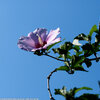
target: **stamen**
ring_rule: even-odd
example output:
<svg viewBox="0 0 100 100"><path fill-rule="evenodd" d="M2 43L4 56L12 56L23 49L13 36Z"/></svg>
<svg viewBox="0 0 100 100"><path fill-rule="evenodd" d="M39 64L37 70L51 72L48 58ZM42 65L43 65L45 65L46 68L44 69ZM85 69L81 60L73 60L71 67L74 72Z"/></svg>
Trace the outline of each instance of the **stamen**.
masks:
<svg viewBox="0 0 100 100"><path fill-rule="evenodd" d="M38 34L36 34L38 37L39 42L41 46L43 46L43 42L41 38Z"/></svg>

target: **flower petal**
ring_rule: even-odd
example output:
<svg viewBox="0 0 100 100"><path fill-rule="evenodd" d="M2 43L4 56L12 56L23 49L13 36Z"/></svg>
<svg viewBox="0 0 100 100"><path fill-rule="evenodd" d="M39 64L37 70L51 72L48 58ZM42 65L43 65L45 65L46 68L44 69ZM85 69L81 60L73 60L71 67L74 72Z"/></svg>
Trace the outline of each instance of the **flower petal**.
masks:
<svg viewBox="0 0 100 100"><path fill-rule="evenodd" d="M40 38L41 38L43 42L46 40L47 34L46 36L47 30L44 28L37 28L33 33L37 35L38 34Z"/></svg>
<svg viewBox="0 0 100 100"><path fill-rule="evenodd" d="M20 38L18 42L18 47L27 51L30 51L35 48L35 42L29 37L24 37L24 36Z"/></svg>
<svg viewBox="0 0 100 100"><path fill-rule="evenodd" d="M55 39L49 44L53 44L60 41L61 39L61 37Z"/></svg>
<svg viewBox="0 0 100 100"><path fill-rule="evenodd" d="M60 36L59 38L57 38L51 42L46 44L46 45L43 46L43 47L45 50L48 46L60 41L61 40Z"/></svg>
<svg viewBox="0 0 100 100"><path fill-rule="evenodd" d="M29 37L36 43L34 44L38 44L39 43L38 38L38 36L32 32L31 31L28 35L28 37Z"/></svg>
<svg viewBox="0 0 100 100"><path fill-rule="evenodd" d="M60 32L60 28L55 29L57 30L51 30L47 37L46 41L48 42L46 43L49 43L55 39Z"/></svg>
<svg viewBox="0 0 100 100"><path fill-rule="evenodd" d="M31 51L35 52L33 51L44 49L41 47L39 48L35 48L31 50Z"/></svg>

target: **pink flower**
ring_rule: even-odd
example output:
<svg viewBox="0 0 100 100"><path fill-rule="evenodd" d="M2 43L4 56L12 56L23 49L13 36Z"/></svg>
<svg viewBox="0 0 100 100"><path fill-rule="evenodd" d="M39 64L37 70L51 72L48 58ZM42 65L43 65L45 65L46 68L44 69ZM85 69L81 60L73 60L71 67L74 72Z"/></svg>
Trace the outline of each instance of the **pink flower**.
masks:
<svg viewBox="0 0 100 100"><path fill-rule="evenodd" d="M27 37L22 36L19 40L18 43L18 47L27 51L31 51L29 52L43 49L45 49L50 45L60 41L61 40L60 36L59 38L56 38L59 33L60 33L60 29L58 28L55 30L51 30L47 36L47 30L43 28L37 28L34 32L30 32Z"/></svg>

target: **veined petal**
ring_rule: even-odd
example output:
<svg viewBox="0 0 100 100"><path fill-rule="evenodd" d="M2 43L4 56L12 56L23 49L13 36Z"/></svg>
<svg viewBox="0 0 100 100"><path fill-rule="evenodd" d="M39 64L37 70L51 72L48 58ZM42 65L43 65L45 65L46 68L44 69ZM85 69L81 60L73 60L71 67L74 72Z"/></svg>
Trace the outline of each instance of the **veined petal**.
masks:
<svg viewBox="0 0 100 100"><path fill-rule="evenodd" d="M57 30L51 30L47 37L46 42L49 43L55 39L60 32L60 28L55 29Z"/></svg>
<svg viewBox="0 0 100 100"><path fill-rule="evenodd" d="M44 28L37 28L33 33L37 35L38 33L38 36L42 39L43 43L46 39L47 35L46 36L47 30Z"/></svg>
<svg viewBox="0 0 100 100"><path fill-rule="evenodd" d="M31 31L28 35L28 37L29 37L36 43L34 44L38 44L39 40L38 42L38 36L32 32Z"/></svg>
<svg viewBox="0 0 100 100"><path fill-rule="evenodd" d="M30 51L34 51L44 49L48 48L46 47L48 46L55 43L60 41L60 38L56 38L59 33L60 33L60 29L58 28L55 30L50 31L50 33L48 35L48 37L46 33L47 33L47 30L43 28L37 28L34 32L30 32L27 37L21 37L18 42L18 47L25 50Z"/></svg>
<svg viewBox="0 0 100 100"><path fill-rule="evenodd" d="M60 41L61 39L62 38L57 38L51 42L44 45L43 47L45 50L48 46Z"/></svg>
<svg viewBox="0 0 100 100"><path fill-rule="evenodd" d="M60 41L61 39L61 37L54 39L50 44L52 43L53 44Z"/></svg>
<svg viewBox="0 0 100 100"><path fill-rule="evenodd" d="M34 47L35 49L35 42L29 37L21 37L18 42L18 47L27 51L31 51Z"/></svg>

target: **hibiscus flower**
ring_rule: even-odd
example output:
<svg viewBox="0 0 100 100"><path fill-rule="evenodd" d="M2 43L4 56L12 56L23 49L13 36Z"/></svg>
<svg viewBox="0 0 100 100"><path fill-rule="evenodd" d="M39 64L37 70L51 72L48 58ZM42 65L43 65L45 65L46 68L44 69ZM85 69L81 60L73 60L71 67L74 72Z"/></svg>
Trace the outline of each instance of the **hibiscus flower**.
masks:
<svg viewBox="0 0 100 100"><path fill-rule="evenodd" d="M59 38L56 38L59 33L60 33L60 29L58 27L56 30L52 30L48 33L46 29L42 28L38 28L34 31L29 33L28 36L24 37L26 36L22 36L18 41L18 47L24 50L32 52L33 51L44 49L47 49L48 46L60 41L61 40L60 36Z"/></svg>

